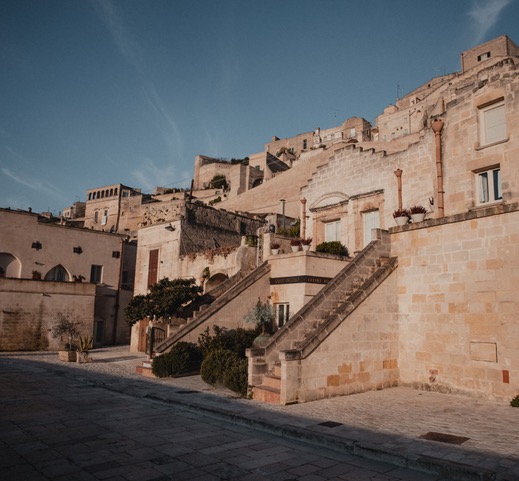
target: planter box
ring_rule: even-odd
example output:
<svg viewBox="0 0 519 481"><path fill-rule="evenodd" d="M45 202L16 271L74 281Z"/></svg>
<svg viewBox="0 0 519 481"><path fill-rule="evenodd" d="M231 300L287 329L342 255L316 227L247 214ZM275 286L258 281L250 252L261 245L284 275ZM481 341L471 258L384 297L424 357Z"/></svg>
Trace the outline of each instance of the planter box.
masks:
<svg viewBox="0 0 519 481"><path fill-rule="evenodd" d="M60 351L59 350L58 355L59 360L66 362L76 362L77 356L76 351Z"/></svg>

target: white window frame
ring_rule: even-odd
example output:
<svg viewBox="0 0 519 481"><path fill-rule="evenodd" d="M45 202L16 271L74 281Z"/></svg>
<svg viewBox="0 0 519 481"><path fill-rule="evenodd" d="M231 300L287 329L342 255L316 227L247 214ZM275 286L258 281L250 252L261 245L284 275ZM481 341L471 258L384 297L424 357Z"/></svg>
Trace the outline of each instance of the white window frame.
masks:
<svg viewBox="0 0 519 481"><path fill-rule="evenodd" d="M289 303L275 303L274 305L275 311L275 315L276 323L279 328L283 327L288 321L290 316L290 307Z"/></svg>
<svg viewBox="0 0 519 481"><path fill-rule="evenodd" d="M501 176L499 165L486 170L477 172L475 173L476 179L476 205L486 205L502 201Z"/></svg>
<svg viewBox="0 0 519 481"><path fill-rule="evenodd" d="M479 108L479 113L480 145L483 146L488 145L507 140L506 117L504 100L501 100Z"/></svg>
<svg viewBox="0 0 519 481"><path fill-rule="evenodd" d="M333 220L335 221L324 222L324 232L325 242L340 241L341 231L341 220Z"/></svg>

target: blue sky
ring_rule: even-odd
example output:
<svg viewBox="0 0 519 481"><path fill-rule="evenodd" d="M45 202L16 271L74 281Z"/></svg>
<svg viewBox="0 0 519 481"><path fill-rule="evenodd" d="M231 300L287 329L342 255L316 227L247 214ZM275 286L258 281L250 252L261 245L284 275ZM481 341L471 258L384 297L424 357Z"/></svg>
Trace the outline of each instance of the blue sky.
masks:
<svg viewBox="0 0 519 481"><path fill-rule="evenodd" d="M156 186L189 187L195 154L224 158L241 157L261 151L274 134L281 138L316 129L334 127L353 115L373 121L398 95L410 91L435 76L460 70L460 52L505 33L519 44L519 0L373 0L362 2L343 0L183 0L0 0L0 206L57 213L77 200L85 201L85 190L119 182L151 193Z"/></svg>

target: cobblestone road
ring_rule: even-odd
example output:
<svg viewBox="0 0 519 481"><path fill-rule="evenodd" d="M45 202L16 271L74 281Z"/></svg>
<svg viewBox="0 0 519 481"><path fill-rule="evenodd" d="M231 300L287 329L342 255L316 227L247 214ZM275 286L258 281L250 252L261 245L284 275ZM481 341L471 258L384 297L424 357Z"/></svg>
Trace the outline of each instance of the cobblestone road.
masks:
<svg viewBox="0 0 519 481"><path fill-rule="evenodd" d="M135 374L135 368L143 359L143 355L130 353L127 348L111 348L94 351L94 362L87 364L60 363L55 353L0 353L0 367L4 376L17 366L38 371L60 373L87 386L98 385L112 391L129 395L147 403L153 399L167 403L169 408L186 408L193 412L209 414L214 418L244 426L307 441L322 446L348 453L353 453L406 466L425 468L429 462L432 471L447 473L452 479L482 479L519 480L519 409L511 408L509 404L478 400L465 397L418 391L407 388L397 388L288 406L269 406L235 398L229 391L214 389L202 382L198 376L176 379L145 379ZM468 438L461 446L419 438L429 432ZM334 479L325 477L309 479ZM400 479L423 479L418 477ZM437 476L429 479L442 479Z"/></svg>

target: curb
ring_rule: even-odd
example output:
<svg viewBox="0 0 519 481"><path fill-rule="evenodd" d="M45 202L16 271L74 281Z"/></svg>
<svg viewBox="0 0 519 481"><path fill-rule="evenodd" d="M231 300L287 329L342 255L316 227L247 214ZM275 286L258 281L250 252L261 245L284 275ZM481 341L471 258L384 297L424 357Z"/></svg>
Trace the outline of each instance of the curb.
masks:
<svg viewBox="0 0 519 481"><path fill-rule="evenodd" d="M217 402L229 404L229 408L222 406L211 406L197 399L182 398L183 394L175 388L171 388L170 394L166 396L150 393L140 395L132 389L105 383L88 374L78 374L62 369L58 366L48 366L45 370L100 388L126 395L135 398L147 399L158 402L177 405L191 412L226 421L238 426L247 427L279 436L283 438L294 440L323 448L331 449L337 452L389 463L401 467L432 474L437 474L458 481L496 481L509 479L497 475L496 471L483 468L479 468L463 463L455 462L432 456L412 453L403 454L397 451L386 448L382 449L367 442L333 434L324 433L307 428L299 427L259 417L255 419L249 416L237 413L230 408L231 401L226 398L219 398ZM190 396L204 394L200 392L189 393Z"/></svg>

